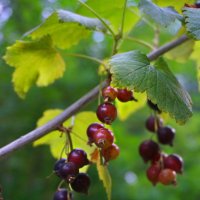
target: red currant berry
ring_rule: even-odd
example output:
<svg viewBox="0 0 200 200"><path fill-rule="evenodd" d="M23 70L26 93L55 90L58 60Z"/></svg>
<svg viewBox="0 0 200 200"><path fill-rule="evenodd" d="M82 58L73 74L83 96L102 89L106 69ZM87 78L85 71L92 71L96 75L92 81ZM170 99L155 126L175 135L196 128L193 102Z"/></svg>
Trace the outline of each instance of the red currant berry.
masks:
<svg viewBox="0 0 200 200"><path fill-rule="evenodd" d="M109 101L114 101L117 96L117 89L114 88L110 86L105 87L102 91L102 96Z"/></svg>
<svg viewBox="0 0 200 200"><path fill-rule="evenodd" d="M78 175L79 171L78 167L76 166L77 165L71 162L67 162L66 164L65 162L59 171L59 174L61 178L65 179L66 181L70 182Z"/></svg>
<svg viewBox="0 0 200 200"><path fill-rule="evenodd" d="M146 173L148 180L152 182L153 185L156 185L158 181L158 177L161 171L161 168L159 164L155 164L151 165L147 170Z"/></svg>
<svg viewBox="0 0 200 200"><path fill-rule="evenodd" d="M87 135L89 140L88 143L90 144L94 142L94 136L97 130L104 127L104 125L102 124L96 123L92 123L87 129Z"/></svg>
<svg viewBox="0 0 200 200"><path fill-rule="evenodd" d="M107 148L112 145L112 144L114 141L114 137L113 133L109 130L105 128L100 128L102 129L97 130L95 135L94 138L94 142L98 147L103 148Z"/></svg>
<svg viewBox="0 0 200 200"><path fill-rule="evenodd" d="M161 113L161 111L158 107L157 104L155 104L148 99L147 102L148 106L153 110L159 112L157 113Z"/></svg>
<svg viewBox="0 0 200 200"><path fill-rule="evenodd" d="M96 113L99 120L104 123L109 124L110 124L114 121L117 116L117 111L116 107L112 104L107 102L108 103L104 103L100 105L99 105Z"/></svg>
<svg viewBox="0 0 200 200"><path fill-rule="evenodd" d="M147 129L148 130L152 132L156 132L157 128L162 126L163 124L163 120L161 118L153 116L154 115L152 115L148 117L145 124Z"/></svg>
<svg viewBox="0 0 200 200"><path fill-rule="evenodd" d="M61 168L66 161L66 159L62 158L57 161L56 162L54 166L54 173L58 176L60 177L59 172Z"/></svg>
<svg viewBox="0 0 200 200"><path fill-rule="evenodd" d="M159 182L165 185L176 184L176 172L170 169L165 169L161 170L161 171L158 177Z"/></svg>
<svg viewBox="0 0 200 200"><path fill-rule="evenodd" d="M137 101L133 96L133 92L131 90L123 89L118 89L117 97L119 101L123 102L127 102L133 100Z"/></svg>
<svg viewBox="0 0 200 200"><path fill-rule="evenodd" d="M148 162L150 160L154 160L156 156L157 156L160 151L159 145L155 142L151 140L147 140L143 142L142 142L139 147L139 152L144 161L144 162Z"/></svg>
<svg viewBox="0 0 200 200"><path fill-rule="evenodd" d="M159 127L157 131L157 133L158 141L162 144L168 144L172 146L173 146L173 142L175 135L175 129L172 128L168 126L164 126L166 127Z"/></svg>
<svg viewBox="0 0 200 200"><path fill-rule="evenodd" d="M53 200L72 200L72 195L68 193L68 191L64 188L60 188L59 190L58 188L58 192L57 190L54 195Z"/></svg>
<svg viewBox="0 0 200 200"><path fill-rule="evenodd" d="M115 144L113 144L107 148L102 150L102 156L104 157L105 161L105 162L109 162L108 161L116 159L119 155L120 151L119 147Z"/></svg>
<svg viewBox="0 0 200 200"><path fill-rule="evenodd" d="M182 157L178 156L180 155L174 154L170 154L172 155L169 155L163 159L164 167L165 168L171 169L177 172L178 173L182 173L183 171L183 161Z"/></svg>
<svg viewBox="0 0 200 200"><path fill-rule="evenodd" d="M89 176L87 174L83 173L79 173L75 179L71 184L72 189L77 192L81 193L88 194L88 190L90 186L90 181L91 183Z"/></svg>
<svg viewBox="0 0 200 200"><path fill-rule="evenodd" d="M72 162L72 163L76 164L77 167L80 168L88 164L89 164L89 159L88 161L87 155L85 151L81 149L75 149L71 151L68 156L68 162Z"/></svg>

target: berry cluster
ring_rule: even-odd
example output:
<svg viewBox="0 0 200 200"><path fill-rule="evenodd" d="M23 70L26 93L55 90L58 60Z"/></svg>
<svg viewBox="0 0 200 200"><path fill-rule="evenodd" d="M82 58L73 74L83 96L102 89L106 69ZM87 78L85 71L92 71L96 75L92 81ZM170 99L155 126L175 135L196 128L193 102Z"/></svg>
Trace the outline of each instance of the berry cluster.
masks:
<svg viewBox="0 0 200 200"><path fill-rule="evenodd" d="M107 163L108 161L116 159L118 156L120 151L119 147L115 144L114 143L114 135L112 131L106 128L103 124L97 123L92 123L88 128L87 130L88 142L90 145L93 143L98 147L104 160L104 163ZM132 100L136 100L133 96L133 92L126 89L117 89L110 86L108 86L102 89L102 96L104 100L104 102L98 106L96 113L98 118L102 123L110 125L116 118L117 116L117 110L113 102L116 98L120 101L122 102L126 102Z"/></svg>
<svg viewBox="0 0 200 200"><path fill-rule="evenodd" d="M139 148L139 152L141 157L143 158L144 162L146 162L150 161L151 163L146 172L147 177L149 181L151 181L153 185L155 185L159 182L165 185L176 184L176 174L179 173L181 174L183 171L183 160L180 156L176 154L172 154L168 155L161 151L159 143L164 145L168 145L173 146L173 142L175 135L175 129L174 129L169 126L165 126L163 125L163 121L160 117L159 115L161 112L155 103L154 105L149 99L148 102L149 107L155 111L155 115L151 115L146 121L146 129L151 132L156 134L158 143L152 140L153 139L143 141L140 145Z"/></svg>
<svg viewBox="0 0 200 200"><path fill-rule="evenodd" d="M73 149L69 154L67 158L68 159L62 158L60 159L55 163L54 168L54 173L65 182L67 183L68 189L68 190L64 188L58 188L58 189L54 195L54 196L53 200L71 200L73 199L71 191L71 189L74 191L87 194L90 184L90 180L89 176L85 173L79 173L79 169L83 167L84 166L89 164L89 159L88 161L87 155L85 151L81 149Z"/></svg>

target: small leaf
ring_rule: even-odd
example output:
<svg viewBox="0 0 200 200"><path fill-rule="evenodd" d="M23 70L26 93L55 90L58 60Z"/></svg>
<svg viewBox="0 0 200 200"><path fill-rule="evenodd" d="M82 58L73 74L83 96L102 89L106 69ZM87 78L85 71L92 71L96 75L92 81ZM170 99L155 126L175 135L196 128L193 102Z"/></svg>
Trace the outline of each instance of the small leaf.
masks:
<svg viewBox="0 0 200 200"><path fill-rule="evenodd" d="M108 200L111 200L112 186L112 180L108 169L107 166L102 165L100 161L100 155L97 163L97 169L99 177L100 180L102 181L106 191Z"/></svg>
<svg viewBox="0 0 200 200"><path fill-rule="evenodd" d="M190 35L194 38L198 40L200 40L200 9L196 8L184 7L183 10L183 15L185 19L186 27L187 30Z"/></svg>
<svg viewBox="0 0 200 200"><path fill-rule="evenodd" d="M170 116L175 118L177 122L181 123L185 123L190 116L191 118L192 112L191 99L189 95L182 87L176 79L172 73L163 59L159 59L154 66L150 65L148 58L143 54L138 51L131 51L126 53L118 54L112 57L110 61L112 78L112 86L121 88L126 87L131 90L138 92L146 92L148 98L154 103L158 105L159 109L170 114Z"/></svg>
<svg viewBox="0 0 200 200"><path fill-rule="evenodd" d="M130 115L137 111L141 108L146 104L146 95L143 93L138 93L134 92L134 96L138 101L139 102L131 101L124 103L117 100L116 102L117 112L118 110L118 115L119 119L123 121L127 119Z"/></svg>
<svg viewBox="0 0 200 200"><path fill-rule="evenodd" d="M52 39L54 44L58 47L63 49L68 48L69 48L73 45L76 45L80 40L89 36L90 32L90 30L94 30L106 32L105 28L99 20L95 18L90 18L86 17L73 13L69 11L62 10L58 10L54 12L40 25L27 33L26 34L26 35L30 35L33 39L37 39L42 37L46 35L50 35Z"/></svg>
<svg viewBox="0 0 200 200"><path fill-rule="evenodd" d="M47 36L39 40L33 41L18 41L13 45L7 48L6 54L4 58L8 64L16 68L13 74L13 79L15 90L20 97L24 98L27 92L34 83L38 86L46 86L52 83L63 75L65 68L65 64L62 58L58 52L53 47L52 43L51 38Z"/></svg>
<svg viewBox="0 0 200 200"><path fill-rule="evenodd" d="M139 7L141 11L142 12L153 20L160 25L165 27L169 26L177 20L182 20L182 16L175 11L172 7L167 7L163 8L159 7L153 3L149 0L141 0L139 6Z"/></svg>
<svg viewBox="0 0 200 200"><path fill-rule="evenodd" d="M96 115L94 112L81 112L75 116L74 125L72 129L71 136L74 148L80 148L85 150L90 160L90 155L94 152L95 148L88 145L87 144L88 139L86 134L86 130L89 125L94 122L98 122ZM53 156L54 157L58 159L60 157L63 150L66 146L66 142L68 142L66 136L59 131L52 131L47 135L41 138L34 142L34 146L42 145L46 144L50 146L50 149ZM62 112L62 110L56 109L52 109L54 110L49 110L45 111L43 115L38 121L37 125L38 127L46 123L54 118ZM73 119L71 118L66 121L62 124L66 127L69 127L71 124ZM63 156L61 157L66 157L65 150Z"/></svg>

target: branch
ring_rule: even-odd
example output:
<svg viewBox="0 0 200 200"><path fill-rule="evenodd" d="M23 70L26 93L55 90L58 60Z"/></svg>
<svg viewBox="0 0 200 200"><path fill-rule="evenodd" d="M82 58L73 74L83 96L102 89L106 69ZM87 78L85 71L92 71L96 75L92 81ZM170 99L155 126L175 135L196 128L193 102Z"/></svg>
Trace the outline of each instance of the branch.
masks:
<svg viewBox="0 0 200 200"><path fill-rule="evenodd" d="M85 95L70 106L62 112L62 113L46 124L28 133L8 144L0 149L0 158L4 157L8 155L16 150L20 149L27 144L31 143L52 131L58 128L58 126L68 119L76 113L81 109L88 103L90 102L98 96L99 90L100 87L104 87L106 84L106 82L103 82L103 83L97 86ZM186 35L184 35L179 38L173 41L168 43L148 54L148 57L150 61L154 60L165 53L183 43L189 39Z"/></svg>

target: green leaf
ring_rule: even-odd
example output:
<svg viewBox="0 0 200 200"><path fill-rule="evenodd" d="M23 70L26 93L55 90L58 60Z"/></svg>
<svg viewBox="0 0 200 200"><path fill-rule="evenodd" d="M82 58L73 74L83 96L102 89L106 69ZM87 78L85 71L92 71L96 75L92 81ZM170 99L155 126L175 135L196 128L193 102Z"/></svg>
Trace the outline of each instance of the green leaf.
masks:
<svg viewBox="0 0 200 200"><path fill-rule="evenodd" d="M172 7L167 7L163 8L159 7L153 3L149 0L141 0L139 6L139 7L141 11L142 12L149 17L158 24L165 27L169 26L177 20L182 20L182 16L175 11Z"/></svg>
<svg viewBox="0 0 200 200"><path fill-rule="evenodd" d="M123 121L127 119L130 115L142 108L146 103L146 95L143 93L138 93L134 92L134 96L138 101L139 102L131 101L124 103L117 100L116 101L116 108L117 106L118 115L119 119Z"/></svg>
<svg viewBox="0 0 200 200"><path fill-rule="evenodd" d="M58 47L63 49L68 48L69 48L73 45L76 45L80 40L88 37L90 33L90 30L94 30L106 32L106 29L98 19L85 17L71 12L69 11L62 10L58 10L54 12L40 25L27 33L25 35L29 35L34 39L40 38L46 35L50 35L52 39L54 44Z"/></svg>
<svg viewBox="0 0 200 200"><path fill-rule="evenodd" d="M90 7L102 17L109 21L112 28L116 32L118 32L121 25L123 8L124 8L124 0L109 0L109 4L107 0L100 0L102 1L96 0L87 0L86 4ZM139 18L138 9L135 7L131 6L132 5L131 2L129 7L128 5L127 8L125 18L124 31L127 32L137 23L140 17ZM82 14L89 16L93 16L95 15L88 10L88 9L83 6L82 5L78 11L81 15ZM135 1L132 3L136 3Z"/></svg>
<svg viewBox="0 0 200 200"><path fill-rule="evenodd" d="M100 156L97 163L97 169L99 177L100 180L102 181L106 191L107 195L107 199L110 200L111 200L112 186L112 180L108 169L107 166L101 164L100 161Z"/></svg>
<svg viewBox="0 0 200 200"><path fill-rule="evenodd" d="M196 41L195 44L194 49L191 56L191 59L195 60L197 64L197 77L199 89L200 92L200 55L199 57L200 51L200 41Z"/></svg>
<svg viewBox="0 0 200 200"><path fill-rule="evenodd" d="M131 51L124 53L115 55L111 58L110 62L112 78L112 85L115 87L122 88L126 87L131 90L138 92L146 92L148 98L154 103L158 105L159 109L170 114L170 116L175 118L177 122L181 123L185 123L190 116L191 118L192 112L191 99L189 95L182 87L171 72L164 60L160 59L156 62L154 66L150 65L148 58L143 54L138 51Z"/></svg>
<svg viewBox="0 0 200 200"><path fill-rule="evenodd" d="M65 64L62 58L55 48L53 47L52 43L51 38L47 36L39 40L33 41L18 41L13 45L7 48L6 54L5 54L4 58L9 65L10 65L16 68L13 74L13 80L12 78L14 84L15 90L20 97L24 98L27 92L34 83L38 86L46 86L52 83L57 79L63 76L65 68Z"/></svg>
<svg viewBox="0 0 200 200"><path fill-rule="evenodd" d="M194 38L198 40L200 40L200 9L187 7L184 7L183 10L183 15L185 18L186 28L189 34Z"/></svg>
<svg viewBox="0 0 200 200"><path fill-rule="evenodd" d="M75 119L71 118L64 122L63 124L65 127L69 127L73 122L74 120L74 125L71 134L71 138L73 143L73 147L76 148L81 148L85 150L89 158L90 158L90 154L94 151L95 147L90 147L92 146L87 145L88 138L86 132L87 128L91 123L95 122L99 122L96 117L96 114L93 112L89 112L85 111L87 112L81 112L75 116ZM68 141L65 135L58 131L52 131L47 135L34 142L34 146L42 145L46 144L50 146L50 149L53 156L54 157L58 159L61 155L61 153L64 147L66 147L65 144L69 142ZM53 110L48 110L44 112L43 116L38 120L37 126L39 127L48 122L57 116L62 112L62 110L56 109L51 109ZM62 156L62 157L66 157L66 156L65 152Z"/></svg>
<svg viewBox="0 0 200 200"><path fill-rule="evenodd" d="M170 51L167 51L169 52L165 54L165 58L166 56L167 58L181 62L186 62L190 57L192 52L193 52L195 41L193 40L189 40L180 45Z"/></svg>
<svg viewBox="0 0 200 200"><path fill-rule="evenodd" d="M177 11L181 11L185 3L189 4L193 4L194 2L194 0L177 0L179 1L171 0L166 0L168 1L164 0L153 0L153 2L154 2L159 6L170 6L174 7Z"/></svg>

